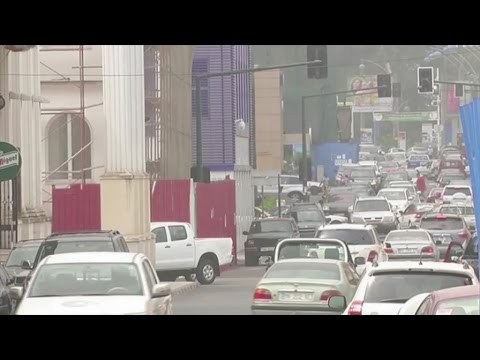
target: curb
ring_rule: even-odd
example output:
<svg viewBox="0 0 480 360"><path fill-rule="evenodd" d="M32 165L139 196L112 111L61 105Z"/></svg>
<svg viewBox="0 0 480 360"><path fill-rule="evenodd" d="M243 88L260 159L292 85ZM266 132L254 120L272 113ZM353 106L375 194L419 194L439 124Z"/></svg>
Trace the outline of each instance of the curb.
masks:
<svg viewBox="0 0 480 360"><path fill-rule="evenodd" d="M179 286L171 290L173 291L171 293L174 297L174 295L178 295L186 293L191 291L199 286L199 283L197 282L188 282L181 286ZM169 283L172 284L176 284L174 283Z"/></svg>

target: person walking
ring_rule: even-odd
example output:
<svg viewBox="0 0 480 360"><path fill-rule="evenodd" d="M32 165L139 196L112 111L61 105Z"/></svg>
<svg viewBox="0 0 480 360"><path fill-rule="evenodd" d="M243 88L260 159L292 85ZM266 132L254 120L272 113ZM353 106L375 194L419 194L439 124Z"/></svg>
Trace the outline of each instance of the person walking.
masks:
<svg viewBox="0 0 480 360"><path fill-rule="evenodd" d="M427 189L426 184L426 180L424 176L417 170L417 174L416 187L419 192L421 192L421 196L424 198L425 197L425 193Z"/></svg>

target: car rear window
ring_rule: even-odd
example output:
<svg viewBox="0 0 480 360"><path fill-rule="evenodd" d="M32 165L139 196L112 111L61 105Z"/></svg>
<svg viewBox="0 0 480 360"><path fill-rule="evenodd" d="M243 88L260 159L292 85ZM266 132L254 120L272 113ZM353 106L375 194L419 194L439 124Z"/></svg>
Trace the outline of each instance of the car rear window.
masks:
<svg viewBox="0 0 480 360"><path fill-rule="evenodd" d="M427 230L455 230L464 228L464 224L461 218L425 218L421 220L420 228Z"/></svg>
<svg viewBox="0 0 480 360"><path fill-rule="evenodd" d="M353 178L364 178L369 177L373 178L375 177L375 173L373 169L353 169L350 176Z"/></svg>
<svg viewBox="0 0 480 360"><path fill-rule="evenodd" d="M416 161L420 161L429 160L429 157L426 155L414 155L410 156L409 160Z"/></svg>
<svg viewBox="0 0 480 360"><path fill-rule="evenodd" d="M365 297L364 301L370 303L404 303L414 296L423 293L427 293L448 288L468 285L472 285L472 280L469 276L457 274L437 272L411 271L378 273L369 278Z"/></svg>
<svg viewBox="0 0 480 360"><path fill-rule="evenodd" d="M291 222L283 220L274 221L268 220L270 221L256 221L252 223L249 233L255 234L256 233L280 232L292 232L293 228Z"/></svg>
<svg viewBox="0 0 480 360"><path fill-rule="evenodd" d="M80 241L49 241L45 243L44 248L44 257L55 254L69 253L80 252L111 252L115 251L112 240L104 241Z"/></svg>
<svg viewBox="0 0 480 360"><path fill-rule="evenodd" d="M477 296L464 297L440 301L437 305L435 312L436 315L480 315L479 309L480 305L480 298L477 294Z"/></svg>
<svg viewBox="0 0 480 360"><path fill-rule="evenodd" d="M407 241L416 242L430 242L429 236L425 232L419 231L410 231L406 232L402 231L403 232L390 232L385 239L385 242L409 242Z"/></svg>
<svg viewBox="0 0 480 360"><path fill-rule="evenodd" d="M339 265L327 263L317 263L287 262L281 263L281 262L273 265L263 278L276 279L317 279L336 280L340 280L340 272L338 266Z"/></svg>
<svg viewBox="0 0 480 360"><path fill-rule="evenodd" d="M408 181L409 179L408 173L404 172L400 173L391 173L386 176L385 180L388 181Z"/></svg>
<svg viewBox="0 0 480 360"><path fill-rule="evenodd" d="M331 242L311 241L300 241L297 240L293 241L287 241L280 245L278 253L278 259L280 260L302 258L316 258L346 261L346 256L344 248L341 244L332 244Z"/></svg>
<svg viewBox="0 0 480 360"><path fill-rule="evenodd" d="M343 229L327 229L323 230L318 230L317 237L321 239L336 239L344 241L348 245L370 245L375 244L374 238L371 235L369 230Z"/></svg>
<svg viewBox="0 0 480 360"><path fill-rule="evenodd" d="M471 193L470 188L464 187L460 188L456 187L446 187L445 189L444 196L449 196L453 195L457 193L461 193L467 195L467 196L471 196Z"/></svg>

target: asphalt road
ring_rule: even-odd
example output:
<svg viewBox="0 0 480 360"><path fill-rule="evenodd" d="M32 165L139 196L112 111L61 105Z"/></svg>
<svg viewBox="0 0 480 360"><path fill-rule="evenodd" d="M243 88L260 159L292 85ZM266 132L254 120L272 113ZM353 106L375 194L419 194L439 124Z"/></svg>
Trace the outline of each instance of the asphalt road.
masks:
<svg viewBox="0 0 480 360"><path fill-rule="evenodd" d="M189 292L174 296L173 301L173 311L175 315L250 315L250 307L252 302L252 298L256 285L266 270L266 266L254 267L240 267L224 272L221 277L216 279L212 285L201 285Z"/></svg>

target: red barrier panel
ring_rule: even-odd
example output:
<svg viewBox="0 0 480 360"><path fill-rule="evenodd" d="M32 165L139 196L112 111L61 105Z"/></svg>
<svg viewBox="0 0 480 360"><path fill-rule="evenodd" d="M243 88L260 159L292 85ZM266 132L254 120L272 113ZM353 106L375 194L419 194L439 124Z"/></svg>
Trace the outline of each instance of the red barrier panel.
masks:
<svg viewBox="0 0 480 360"><path fill-rule="evenodd" d="M160 180L155 183L151 198L151 221L154 222L171 221L186 222L190 222L190 200L191 184L190 180Z"/></svg>

